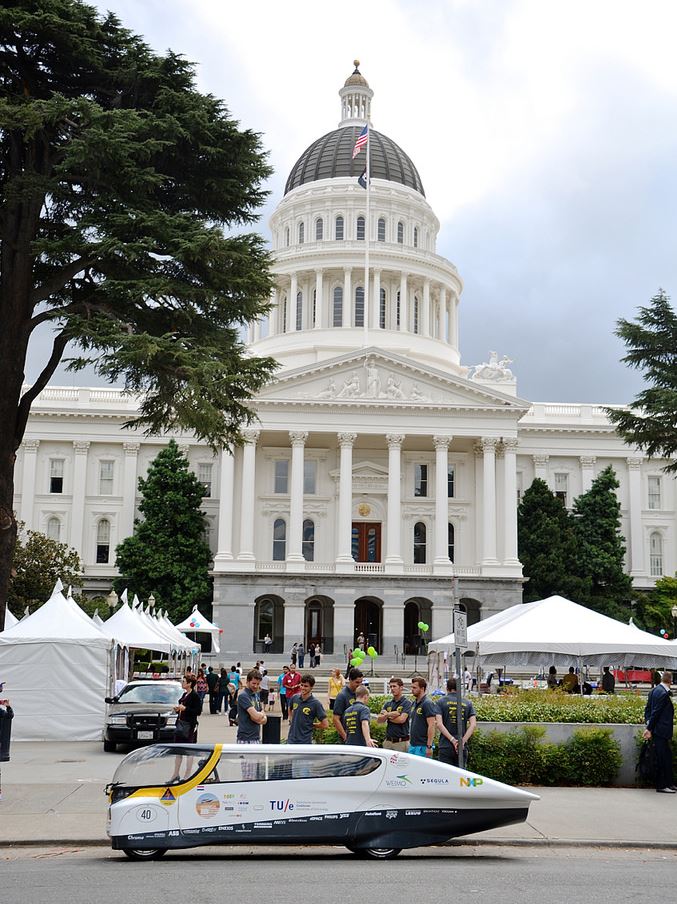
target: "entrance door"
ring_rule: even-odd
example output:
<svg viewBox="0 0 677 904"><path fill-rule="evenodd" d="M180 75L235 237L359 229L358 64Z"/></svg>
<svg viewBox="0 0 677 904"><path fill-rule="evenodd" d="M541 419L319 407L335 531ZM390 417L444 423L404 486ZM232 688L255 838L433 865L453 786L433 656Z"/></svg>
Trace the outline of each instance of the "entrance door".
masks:
<svg viewBox="0 0 677 904"><path fill-rule="evenodd" d="M352 522L352 557L356 562L381 563L381 522Z"/></svg>
<svg viewBox="0 0 677 904"><path fill-rule="evenodd" d="M417 624L421 619L419 606L415 601L410 601L405 604L404 621L404 650L406 655L413 655L419 652L421 634Z"/></svg>
<svg viewBox="0 0 677 904"><path fill-rule="evenodd" d="M362 598L355 601L354 620L354 634L355 642L361 633L366 639L365 648L370 645L374 646L378 652L382 652L381 641L381 608L375 601L368 599Z"/></svg>
<svg viewBox="0 0 677 904"><path fill-rule="evenodd" d="M307 651L311 643L320 644L323 642L322 607L320 602L315 601L308 604L306 611L306 649Z"/></svg>

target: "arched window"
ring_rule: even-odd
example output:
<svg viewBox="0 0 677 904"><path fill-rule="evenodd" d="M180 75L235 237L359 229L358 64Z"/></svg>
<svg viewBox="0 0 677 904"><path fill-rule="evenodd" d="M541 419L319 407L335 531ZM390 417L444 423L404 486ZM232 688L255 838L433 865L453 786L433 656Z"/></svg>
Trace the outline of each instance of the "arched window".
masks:
<svg viewBox="0 0 677 904"><path fill-rule="evenodd" d="M61 523L59 517L50 517L47 522L46 536L51 540L60 541Z"/></svg>
<svg viewBox="0 0 677 904"><path fill-rule="evenodd" d="M448 556L452 563L454 561L455 532L453 523L448 523Z"/></svg>
<svg viewBox="0 0 677 904"><path fill-rule="evenodd" d="M298 227L298 243L303 245L305 238L305 225L302 221Z"/></svg>
<svg viewBox="0 0 677 904"><path fill-rule="evenodd" d="M288 226L285 231L285 243L288 248L290 244L290 229Z"/></svg>
<svg viewBox="0 0 677 904"><path fill-rule="evenodd" d="M396 296L396 327L399 331L401 323L401 297L399 289Z"/></svg>
<svg viewBox="0 0 677 904"><path fill-rule="evenodd" d="M419 298L415 295L413 305L413 331L415 334L419 334L420 308Z"/></svg>
<svg viewBox="0 0 677 904"><path fill-rule="evenodd" d="M355 327L364 327L364 322L365 310L364 287L356 287L355 292L355 299L354 322Z"/></svg>
<svg viewBox="0 0 677 904"><path fill-rule="evenodd" d="M302 545L302 552L303 556L306 561L314 561L315 526L313 521L309 519L303 520Z"/></svg>
<svg viewBox="0 0 677 904"><path fill-rule="evenodd" d="M397 241L400 245L404 243L404 226L401 220L397 225Z"/></svg>
<svg viewBox="0 0 677 904"><path fill-rule="evenodd" d="M357 218L356 237L358 241L365 241L365 220L364 216L358 216Z"/></svg>
<svg viewBox="0 0 677 904"><path fill-rule="evenodd" d="M418 522L414 525L413 546L413 558L415 564L426 564L426 525L422 522Z"/></svg>
<svg viewBox="0 0 677 904"><path fill-rule="evenodd" d="M279 332L286 333L287 329L287 297L285 293L282 297L280 308L281 319L280 328Z"/></svg>
<svg viewBox="0 0 677 904"><path fill-rule="evenodd" d="M379 324L381 329L386 329L386 292L384 288L380 288L379 311Z"/></svg>
<svg viewBox="0 0 677 904"><path fill-rule="evenodd" d="M414 227L413 234L413 244L416 249L418 246L418 242L419 234L418 227Z"/></svg>
<svg viewBox="0 0 677 904"><path fill-rule="evenodd" d="M343 287L335 287L333 294L333 327L341 327L342 325L343 293Z"/></svg>
<svg viewBox="0 0 677 904"><path fill-rule="evenodd" d="M272 600L268 599L263 599L258 602L257 607L257 639L262 642L268 634L271 638L274 636L274 604Z"/></svg>
<svg viewBox="0 0 677 904"><path fill-rule="evenodd" d="M315 222L315 238L317 242L323 239L323 218L317 218Z"/></svg>
<svg viewBox="0 0 677 904"><path fill-rule="evenodd" d="M110 553L110 523L108 519L100 519L97 526L96 547L96 564L108 564Z"/></svg>
<svg viewBox="0 0 677 904"><path fill-rule="evenodd" d="M335 239L341 241L344 239L344 217L340 215L335 218Z"/></svg>
<svg viewBox="0 0 677 904"><path fill-rule="evenodd" d="M284 561L286 558L286 522L282 519L276 519L273 528L273 561Z"/></svg>
<svg viewBox="0 0 677 904"><path fill-rule="evenodd" d="M303 329L303 293L299 291L296 298L296 315L295 320L296 330L299 331Z"/></svg>
<svg viewBox="0 0 677 904"><path fill-rule="evenodd" d="M379 218L377 225L377 240L380 242L386 242L386 223L385 218Z"/></svg>
<svg viewBox="0 0 677 904"><path fill-rule="evenodd" d="M663 540L662 535L656 531L651 533L650 538L650 575L653 577L662 577L664 573L663 568Z"/></svg>

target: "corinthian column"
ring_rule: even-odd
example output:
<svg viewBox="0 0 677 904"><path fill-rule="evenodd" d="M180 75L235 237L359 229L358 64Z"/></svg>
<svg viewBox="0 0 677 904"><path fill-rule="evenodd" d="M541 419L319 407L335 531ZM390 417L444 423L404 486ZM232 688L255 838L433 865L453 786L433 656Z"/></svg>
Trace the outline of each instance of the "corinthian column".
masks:
<svg viewBox="0 0 677 904"><path fill-rule="evenodd" d="M389 451L388 458L388 486L387 509L387 540L385 566L402 566L403 562L401 551L401 446L405 437L399 434L387 434L386 439Z"/></svg>
<svg viewBox="0 0 677 904"><path fill-rule="evenodd" d="M352 448L357 435L353 433L338 433L338 439L340 450L339 505L337 548L336 563L353 564L352 551Z"/></svg>
<svg viewBox="0 0 677 904"><path fill-rule="evenodd" d="M238 561L255 562L254 545L254 520L256 495L255 490L255 466L256 444L260 435L260 431L248 430L242 433L244 440L242 474L242 488L240 522L240 550L237 557Z"/></svg>
<svg viewBox="0 0 677 904"><path fill-rule="evenodd" d="M219 499L219 513L217 551L215 558L215 565L220 561L233 561L233 502L234 480L234 457L232 451L223 448L221 455L221 473Z"/></svg>
<svg viewBox="0 0 677 904"><path fill-rule="evenodd" d="M123 443L124 459L122 481L122 508L120 524L120 538L125 539L133 534L137 489L137 475L138 455L140 448L140 443L130 442Z"/></svg>
<svg viewBox="0 0 677 904"><path fill-rule="evenodd" d="M643 541L642 525L641 472L641 465L642 459L638 457L627 458L629 494L630 554L630 575L635 576L646 576L646 570Z"/></svg>
<svg viewBox="0 0 677 904"><path fill-rule="evenodd" d="M435 489L434 556L434 566L450 566L451 564L448 554L448 447L452 438L448 436L435 435L433 439L436 455Z"/></svg>
<svg viewBox="0 0 677 904"><path fill-rule="evenodd" d="M73 441L74 457L73 484L70 543L79 553L83 554L83 532L88 452L90 447L90 441Z"/></svg>
<svg viewBox="0 0 677 904"><path fill-rule="evenodd" d="M291 461L289 537L287 548L287 562L303 562L302 547L304 456L304 445L308 437L308 432L289 432L292 450Z"/></svg>
<svg viewBox="0 0 677 904"><path fill-rule="evenodd" d="M37 452L40 444L40 440L26 439L22 441L23 457L20 518L28 528L33 528L34 524L33 519L34 499L36 479Z"/></svg>
<svg viewBox="0 0 677 904"><path fill-rule="evenodd" d="M496 492L495 463L497 439L490 437L486 437L481 440L483 455L483 546L482 565L497 565L496 538Z"/></svg>
<svg viewBox="0 0 677 904"><path fill-rule="evenodd" d="M517 537L517 483L516 456L518 441L514 438L510 438L503 441L504 464L504 504L503 508L504 516L504 564L511 565L519 565Z"/></svg>

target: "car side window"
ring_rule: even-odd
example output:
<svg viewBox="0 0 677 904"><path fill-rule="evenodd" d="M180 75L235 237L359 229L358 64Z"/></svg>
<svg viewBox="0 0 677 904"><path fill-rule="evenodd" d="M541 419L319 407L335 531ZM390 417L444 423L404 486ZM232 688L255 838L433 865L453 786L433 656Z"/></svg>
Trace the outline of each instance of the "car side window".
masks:
<svg viewBox="0 0 677 904"><path fill-rule="evenodd" d="M304 779L324 779L349 776L364 776L373 772L381 766L382 761L379 757L342 754L337 755L274 753L275 754L252 753L248 750L246 754L222 753L216 768L219 778L210 780L226 783L231 782Z"/></svg>

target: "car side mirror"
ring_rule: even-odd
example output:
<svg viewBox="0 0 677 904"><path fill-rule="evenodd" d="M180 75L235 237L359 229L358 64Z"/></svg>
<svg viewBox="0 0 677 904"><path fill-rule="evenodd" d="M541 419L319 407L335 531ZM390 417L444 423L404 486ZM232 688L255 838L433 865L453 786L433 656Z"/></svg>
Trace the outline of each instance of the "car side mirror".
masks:
<svg viewBox="0 0 677 904"><path fill-rule="evenodd" d="M118 702L118 697L110 697L108 696L104 698L104 702L108 704L113 704Z"/></svg>

